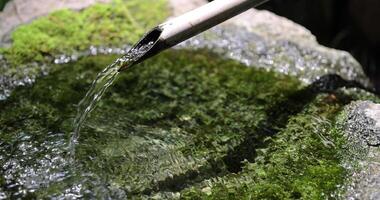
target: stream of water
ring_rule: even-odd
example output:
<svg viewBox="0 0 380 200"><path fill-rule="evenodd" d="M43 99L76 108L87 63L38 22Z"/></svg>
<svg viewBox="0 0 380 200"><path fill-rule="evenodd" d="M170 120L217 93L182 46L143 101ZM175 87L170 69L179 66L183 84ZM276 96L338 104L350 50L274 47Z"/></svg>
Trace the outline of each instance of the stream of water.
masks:
<svg viewBox="0 0 380 200"><path fill-rule="evenodd" d="M127 67L132 65L140 58L144 55L151 49L155 42L151 41L144 45L133 48L125 55L120 58L118 58L115 62L108 66L102 71L98 74L96 78L93 82L89 90L84 97L80 102L77 109L77 114L73 125L74 129L71 135L69 143L69 154L72 159L74 159L75 151L75 147L78 141L80 130L87 117L96 106L96 105L104 94L108 87L110 87L116 79L118 74L121 67Z"/></svg>

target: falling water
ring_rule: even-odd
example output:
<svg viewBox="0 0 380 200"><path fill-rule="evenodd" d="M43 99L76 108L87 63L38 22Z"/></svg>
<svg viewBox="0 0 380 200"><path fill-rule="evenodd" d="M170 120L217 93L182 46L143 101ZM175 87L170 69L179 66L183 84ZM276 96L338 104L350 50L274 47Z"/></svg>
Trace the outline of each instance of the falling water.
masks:
<svg viewBox="0 0 380 200"><path fill-rule="evenodd" d="M80 131L81 127L90 113L96 106L105 92L112 84L116 79L118 74L121 67L127 67L132 65L140 58L144 55L151 49L155 42L151 41L146 44L132 48L127 54L120 58L118 58L115 62L108 66L101 72L97 76L93 82L89 90L84 97L80 102L77 109L77 113L76 117L74 121L74 129L71 135L69 145L69 154L73 160L75 153L75 147L78 141Z"/></svg>

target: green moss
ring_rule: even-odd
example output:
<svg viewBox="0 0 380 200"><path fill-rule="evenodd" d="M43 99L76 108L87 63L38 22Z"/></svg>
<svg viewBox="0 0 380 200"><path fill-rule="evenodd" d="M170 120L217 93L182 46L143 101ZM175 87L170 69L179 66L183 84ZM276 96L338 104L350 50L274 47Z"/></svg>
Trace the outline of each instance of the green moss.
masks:
<svg viewBox="0 0 380 200"><path fill-rule="evenodd" d="M343 167L341 163L348 162L347 157L359 152L347 152L347 142L343 130L343 121L347 116L345 105L352 101L370 99L378 103L379 98L369 93L359 89L338 88L334 91L324 92L319 91L313 85L306 89L301 90L290 96L291 101L281 105L280 112L291 112L300 108L294 104L301 103L302 110L298 114L289 116L285 127L278 129L276 136L265 138L270 144L253 150L256 154L252 153L253 158L246 157L241 170L237 173L220 176L216 179L210 179L183 190L181 195L181 199L322 199L339 198L340 193L344 192L340 187L349 179L348 175L352 172ZM272 125L281 127L281 114L279 117ZM244 149L236 152L241 154L248 149ZM335 87L333 82L328 82L329 86ZM349 162L356 162L353 158Z"/></svg>
<svg viewBox="0 0 380 200"><path fill-rule="evenodd" d="M136 42L146 30L155 26L166 18L169 14L166 1L162 0L153 1L149 0L131 0L125 1L117 0L109 4L98 4L85 9L79 12L68 10L61 10L35 20L29 24L18 27L12 34L13 45L9 48L0 50L11 64L15 66L35 61L43 61L46 55L55 55L63 53L67 54L86 49L91 45L119 46L123 44L132 43Z"/></svg>
<svg viewBox="0 0 380 200"><path fill-rule="evenodd" d="M344 144L344 139L340 129L334 125L335 117L340 110L342 105L338 102L326 103L327 95L320 95L300 113L290 118L285 128L280 130L278 134L274 137L269 139L271 143L267 148L257 149L257 154L253 162L245 162L244 166L241 172L237 174L228 175L212 182L211 186L202 185L184 191L183 196L184 199L192 199L196 196L205 199L249 199L326 199L338 189L336 186L344 182L345 176L345 170L341 165L341 157L339 152ZM203 192L208 187L209 192Z"/></svg>
<svg viewBox="0 0 380 200"><path fill-rule="evenodd" d="M79 183L98 197L106 194L98 185L104 185L124 191L130 197L146 197L169 198L178 193L185 199L326 199L335 193L338 185L343 183L346 173L341 164L341 149L344 142L337 117L343 107L356 97L340 90L324 91L304 86L297 80L291 77L244 66L234 61L223 59L206 51L168 51L137 66L132 70L122 73L113 87L111 87L83 127L76 153L76 173L69 178L39 189L34 194L37 199L60 193L70 185ZM36 145L39 150L24 166L35 167L34 160L42 159L48 151L37 146L52 139L47 135L65 132L68 139L76 112L76 106L99 71L114 60L116 56L98 56L85 58L73 64L55 66L50 75L38 79L34 85L16 89L10 98L0 103L0 152L13 152L19 156L14 148L18 144L17 137L21 134L30 134L33 139L32 145ZM96 181L82 182L84 174L94 174ZM5 192L12 192L7 190L4 181L0 181Z"/></svg>
<svg viewBox="0 0 380 200"><path fill-rule="evenodd" d="M97 185L110 185L126 192L129 197L147 197L168 198L177 193L184 199L327 199L336 193L338 185L342 184L347 172L342 166L342 146L345 142L341 132L342 108L353 99L371 99L379 101L377 97L358 91L341 90L325 91L303 86L301 82L292 77L243 66L237 62L220 58L206 51L170 51L144 63L132 70L120 75L119 80L109 90L89 119L82 130L76 157L78 162L76 173L69 178L49 185L28 196L35 198L44 198L60 193L72 184L82 183L83 175L89 172L99 178L101 183L85 182L82 187L93 192L96 197L105 197ZM13 75L24 68L19 65L35 61L45 61L45 56L86 50L90 45L103 45L110 46L134 42L149 28L164 20L168 13L165 1L130 0L96 5L79 12L62 10L18 28L12 35L13 43L12 47L0 50L13 67L1 70L3 75ZM42 159L49 152L38 145L50 140L49 134L66 133L68 139L76 112L76 106L99 71L114 60L116 56L96 56L82 59L76 63L53 67L49 76L39 78L34 85L16 89L7 101L0 101L0 153L22 160L22 156L15 147L19 144L18 135L29 134L33 140L29 145L36 145L38 151L31 160L25 159L23 166L36 167L35 160ZM11 196L13 191L7 191L7 181L1 175L0 188ZM6 159L0 161L2 167ZM22 172L14 172L15 177Z"/></svg>
<svg viewBox="0 0 380 200"><path fill-rule="evenodd" d="M259 122L267 117L265 111L298 88L300 83L296 80L290 77L245 67L233 61L216 58L205 51L196 52L184 51L182 52L169 52L145 63L126 73L122 73L116 84L112 87L86 124L81 134L77 157L83 167L82 171L90 171L104 178L109 182L131 193L146 191L154 192L157 182L168 180L168 172L177 176L200 168L206 175L214 169L209 160L215 160L222 165L216 167L223 171L222 157L242 140ZM72 121L76 113L75 106L83 96L85 91L98 71L113 60L113 56L99 56L84 59L73 65L56 66L51 75L38 79L34 86L16 89L9 99L0 103L0 133L2 141L12 144L16 135L21 131L33 134L36 141L44 141L48 131L70 133ZM63 188L55 184L54 188Z"/></svg>

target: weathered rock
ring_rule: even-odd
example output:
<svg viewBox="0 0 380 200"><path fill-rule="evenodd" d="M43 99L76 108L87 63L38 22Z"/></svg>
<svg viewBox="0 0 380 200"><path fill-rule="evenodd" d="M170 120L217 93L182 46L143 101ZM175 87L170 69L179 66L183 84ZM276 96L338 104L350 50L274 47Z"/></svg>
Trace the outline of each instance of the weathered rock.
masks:
<svg viewBox="0 0 380 200"><path fill-rule="evenodd" d="M273 14L267 11L260 11L252 9L238 16L217 27L179 45L180 48L207 48L231 58L238 60L248 65L275 71L294 76L309 84L323 76L329 74L336 74L347 80L355 80L365 86L370 86L369 81L362 71L361 67L355 59L346 52L329 49L318 44L315 37L305 28L286 19ZM45 14L55 9L64 8L70 8L79 9L98 1L91 0L78 3L71 1L63 2L50 0L49 3L38 3L40 0L33 0L37 3L32 3L28 2L29 7L23 6L22 1L14 1L14 3L8 5L3 14L0 14L0 27L7 25L13 27L19 23L24 23L32 19L37 16ZM171 0L170 2L174 15L178 15L206 3L206 1L202 0L175 1ZM36 6L40 4L55 8L50 10L43 6ZM17 23L9 22L16 18ZM12 87L7 87L3 90L8 90ZM0 30L7 30L7 28L0 28ZM37 8L37 12L32 10ZM21 17L19 13L24 13Z"/></svg>
<svg viewBox="0 0 380 200"><path fill-rule="evenodd" d="M310 87L303 87L299 80L293 77L258 69L250 69L206 51L171 51L149 61L137 70L122 74L114 87L110 88L111 97L101 104L83 129L77 158L81 164L77 166L79 175L65 171L68 161L61 157L65 150L65 134L71 131L71 118L75 113L75 106L98 71L116 57L83 58L60 55L57 64L79 59L79 62L57 67L50 75L40 79L31 87L20 88L14 92L12 97L2 102L0 116L1 131L0 160L6 177L0 177L0 182L9 187L0 188L0 198L14 195L14 191L22 191L14 196L32 194L37 190L39 197L65 198L76 197L113 197L121 199L128 197L177 198L181 195L192 195L192 188L199 189L199 194L212 195L216 198L231 195L242 195L241 200L252 194L270 199L285 197L303 197L307 199L321 199L336 189L336 184L341 183L343 171L338 154L340 132L330 131L336 127L335 118L344 106L355 97L337 90L345 86L355 87L349 84L331 84L323 75L337 74L349 80L356 80L366 85L367 81L356 61L348 54L319 46L312 34L296 24L267 12L254 10L243 19L239 17L181 44L178 48L206 48L249 65L292 75L307 83L311 83ZM358 147L377 144L376 130L366 131L367 126L359 130L367 135L358 139ZM369 124L372 120L354 115L352 124L361 120ZM368 116L379 116L377 112L364 111ZM124 52L106 48L105 53ZM75 180L63 180L73 175ZM326 179L331 179L330 184L323 184ZM177 1L177 7L186 1ZM58 186L53 184L58 176ZM286 31L292 36L281 34ZM291 187L287 182L296 183ZM312 82L320 77L320 82ZM46 191L47 186L54 191ZM332 75L334 80L341 80Z"/></svg>
<svg viewBox="0 0 380 200"><path fill-rule="evenodd" d="M351 104L348 114L347 120L345 124L345 133L349 141L349 149L359 162L351 179L352 183L348 187L346 199L368 199L373 200L380 199L380 147L379 149L380 141L380 104L375 104L368 101L359 101Z"/></svg>
<svg viewBox="0 0 380 200"><path fill-rule="evenodd" d="M157 0L153 6L150 0L130 0L126 1L116 1L111 4L98 4L91 7L80 12L76 12L72 10L60 10L51 15L39 18L30 23L16 29L12 34L12 42L10 46L5 48L0 48L0 70L0 100L6 98L15 87L22 85L30 84L37 77L47 73L51 69L45 65L47 64L67 62L88 53L115 53L114 51L118 48L120 53L125 52L125 46L138 40L147 29L166 19L169 14L169 10L165 0ZM110 45L118 47L114 49L109 49ZM98 48L92 46L107 46ZM150 16L145 16L148 11ZM4 14L2 17L7 18Z"/></svg>
<svg viewBox="0 0 380 200"><path fill-rule="evenodd" d="M223 23L223 25L212 29L183 43L181 47L200 48L207 48L224 54L228 57L239 60L246 64L268 69L291 75L296 76L305 82L310 83L327 74L336 74L347 80L354 80L359 82L365 86L370 86L369 80L365 75L360 65L349 53L328 48L318 44L315 37L305 28L285 18L276 15L267 11L261 11L252 9L244 13ZM176 14L193 9L201 4L201 0L187 1L170 1L174 11Z"/></svg>
<svg viewBox="0 0 380 200"><path fill-rule="evenodd" d="M189 0L191 1L185 0L169 0L172 11L173 16L178 16L184 13L200 6L206 3L206 1L204 0Z"/></svg>
<svg viewBox="0 0 380 200"><path fill-rule="evenodd" d="M349 134L349 136L352 140L357 139L363 142L363 146L380 146L380 105L369 102L358 102L353 105L351 110L348 116L347 122L346 129Z"/></svg>

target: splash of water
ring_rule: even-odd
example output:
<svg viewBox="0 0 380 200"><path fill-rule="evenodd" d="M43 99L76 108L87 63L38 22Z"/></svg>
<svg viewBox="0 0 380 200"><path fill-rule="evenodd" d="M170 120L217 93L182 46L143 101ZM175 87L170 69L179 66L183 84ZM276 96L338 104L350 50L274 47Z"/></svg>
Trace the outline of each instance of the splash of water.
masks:
<svg viewBox="0 0 380 200"><path fill-rule="evenodd" d="M108 66L102 71L98 74L96 78L93 82L89 90L84 97L80 102L77 109L77 113L76 117L74 121L74 129L71 135L69 143L69 155L73 160L75 153L75 147L78 141L80 130L83 124L88 116L94 109L107 89L111 86L116 79L118 74L121 67L127 67L132 65L140 58L144 55L151 49L155 42L151 41L146 44L131 49L127 54L122 57L117 59L115 62Z"/></svg>

